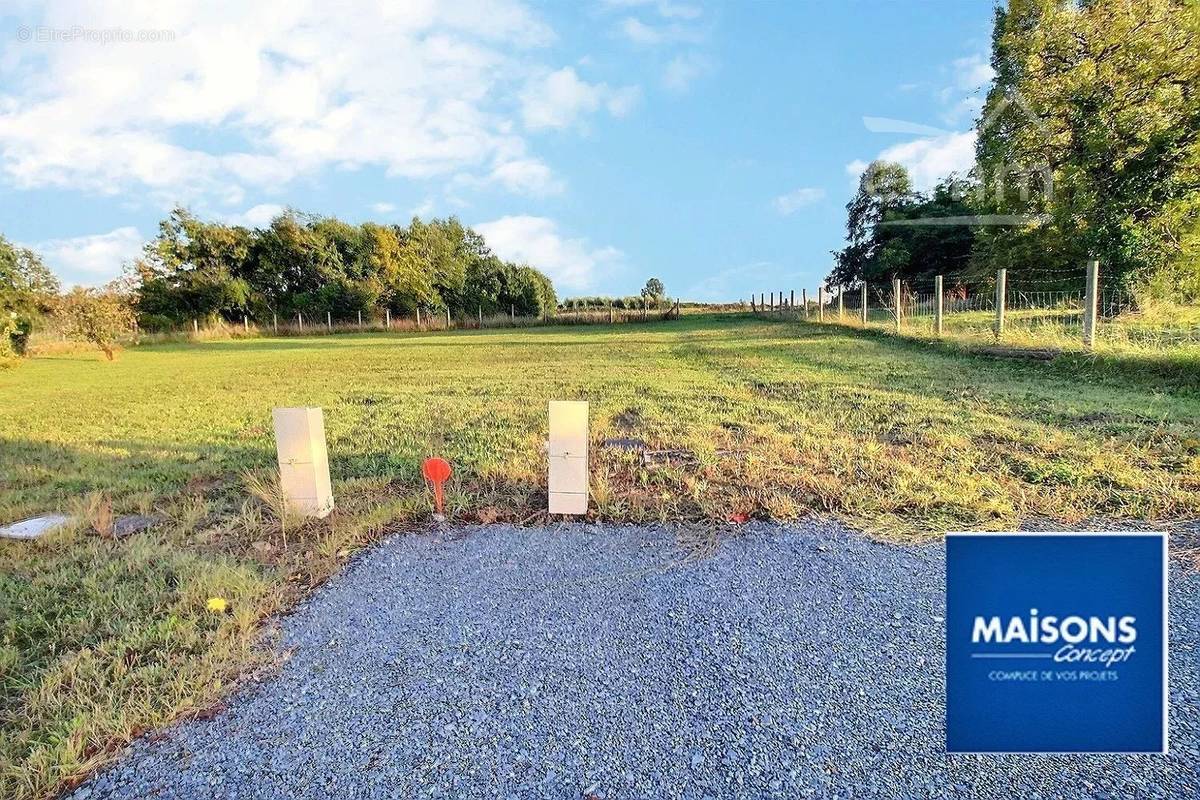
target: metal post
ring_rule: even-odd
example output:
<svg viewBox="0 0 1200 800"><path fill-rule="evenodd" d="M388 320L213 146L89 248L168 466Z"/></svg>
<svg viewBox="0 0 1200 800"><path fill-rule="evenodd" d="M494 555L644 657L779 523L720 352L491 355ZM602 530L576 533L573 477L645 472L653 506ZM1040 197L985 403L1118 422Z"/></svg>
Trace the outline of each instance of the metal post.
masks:
<svg viewBox="0 0 1200 800"><path fill-rule="evenodd" d="M861 289L861 321L864 326L868 324L868 286L865 277Z"/></svg>
<svg viewBox="0 0 1200 800"><path fill-rule="evenodd" d="M775 293L771 291L770 296L770 310L773 311L775 310Z"/></svg>
<svg viewBox="0 0 1200 800"><path fill-rule="evenodd" d="M935 293L934 304L935 326L935 335L941 337L943 333L944 282L942 274L935 277Z"/></svg>
<svg viewBox="0 0 1200 800"><path fill-rule="evenodd" d="M609 324L613 324L614 320L613 305L611 298L608 302L608 320Z"/></svg>
<svg viewBox="0 0 1200 800"><path fill-rule="evenodd" d="M198 321L195 317L193 320L193 330L195 335L198 335Z"/></svg>
<svg viewBox="0 0 1200 800"><path fill-rule="evenodd" d="M358 325L361 330L362 327L362 313L360 309L358 312Z"/></svg>
<svg viewBox="0 0 1200 800"><path fill-rule="evenodd" d="M449 330L451 329L451 323L450 310L447 304L445 312L446 322L446 329Z"/></svg>
<svg viewBox="0 0 1200 800"><path fill-rule="evenodd" d="M996 340L999 341L1003 336L1005 324L1006 275L1006 269L1001 268L997 271L996 282L995 309L995 323L994 332Z"/></svg>
<svg viewBox="0 0 1200 800"><path fill-rule="evenodd" d="M838 320L840 324L844 316L844 285L839 285L838 290Z"/></svg>
<svg viewBox="0 0 1200 800"><path fill-rule="evenodd" d="M420 309L418 306L416 309L416 325L419 330L421 326L421 316Z"/></svg>
<svg viewBox="0 0 1200 800"><path fill-rule="evenodd" d="M244 333L248 333L248 316L244 314L243 320Z"/></svg>
<svg viewBox="0 0 1200 800"><path fill-rule="evenodd" d="M893 278L893 303L895 319L895 330L898 335L901 330L902 313L901 300L901 283L899 278Z"/></svg>
<svg viewBox="0 0 1200 800"><path fill-rule="evenodd" d="M818 287L818 307L819 321L824 322L824 308L825 304L824 295L824 290L823 285Z"/></svg>
<svg viewBox="0 0 1200 800"><path fill-rule="evenodd" d="M1096 329L1097 325L1099 264L1098 260L1091 260L1087 263L1083 323L1083 340L1085 348L1091 350L1094 346Z"/></svg>
<svg viewBox="0 0 1200 800"><path fill-rule="evenodd" d="M298 329L303 332L303 324L302 313L298 311L297 315L298 325Z"/></svg>
<svg viewBox="0 0 1200 800"><path fill-rule="evenodd" d="M515 304L510 304L510 317L511 321L515 324Z"/></svg>
<svg viewBox="0 0 1200 800"><path fill-rule="evenodd" d="M390 330L390 307L385 309L385 327Z"/></svg>
<svg viewBox="0 0 1200 800"><path fill-rule="evenodd" d="M277 333L278 331L277 313L273 312L272 319L272 323L273 333Z"/></svg>
<svg viewBox="0 0 1200 800"><path fill-rule="evenodd" d="M331 312L327 311L327 328L330 332L332 331Z"/></svg>
<svg viewBox="0 0 1200 800"><path fill-rule="evenodd" d="M795 294L794 290L789 290L789 309L795 310L794 309Z"/></svg>
<svg viewBox="0 0 1200 800"><path fill-rule="evenodd" d="M482 310L481 306L478 306L478 318L479 328L482 329L483 327L482 314Z"/></svg>

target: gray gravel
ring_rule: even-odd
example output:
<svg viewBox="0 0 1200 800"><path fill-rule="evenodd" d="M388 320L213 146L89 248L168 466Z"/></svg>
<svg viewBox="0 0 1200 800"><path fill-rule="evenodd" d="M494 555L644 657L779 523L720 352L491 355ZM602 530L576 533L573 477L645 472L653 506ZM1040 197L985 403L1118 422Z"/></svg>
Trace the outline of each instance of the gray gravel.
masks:
<svg viewBox="0 0 1200 800"><path fill-rule="evenodd" d="M498 526L392 539L364 556L283 622L283 644L296 650L277 675L247 686L213 719L180 724L157 739L138 741L115 766L74 793L76 798L291 798L530 797L534 798L767 797L1200 797L1200 659L1197 575L1172 568L1172 754L1131 756L946 756L943 751L943 558L941 544L899 547L875 543L828 523L782 529L754 524L708 559L685 564L669 530L604 526L522 529Z"/></svg>

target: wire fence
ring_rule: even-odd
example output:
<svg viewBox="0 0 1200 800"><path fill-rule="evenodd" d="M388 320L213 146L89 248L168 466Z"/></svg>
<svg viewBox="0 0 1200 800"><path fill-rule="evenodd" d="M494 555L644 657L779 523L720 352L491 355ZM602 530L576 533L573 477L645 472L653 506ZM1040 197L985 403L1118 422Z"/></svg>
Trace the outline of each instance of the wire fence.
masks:
<svg viewBox="0 0 1200 800"><path fill-rule="evenodd" d="M1004 269L991 276L963 273L868 284L840 290L796 291L760 293L750 299L753 312L789 314L814 321L836 322L884 330L902 335L984 341L1058 349L1093 348L1098 344L1153 349L1200 346L1200 307L1145 307L1132 292L1105 286L1097 263L1075 269L1050 269L1026 271L1011 276Z"/></svg>
<svg viewBox="0 0 1200 800"><path fill-rule="evenodd" d="M376 332L442 332L450 330L475 330L553 326L647 323L677 318L680 313L679 301L664 302L657 304L646 304L640 308L597 307L577 308L561 308L541 314L520 314L514 306L508 313L485 313L481 307L473 314L448 312L445 308L437 310L416 310L406 313L394 313L388 309L365 312L314 311L217 316L141 325L137 322L119 338L123 344L187 341L266 336L304 336ZM52 319L36 329L30 345L34 352L51 351L71 343L68 331Z"/></svg>

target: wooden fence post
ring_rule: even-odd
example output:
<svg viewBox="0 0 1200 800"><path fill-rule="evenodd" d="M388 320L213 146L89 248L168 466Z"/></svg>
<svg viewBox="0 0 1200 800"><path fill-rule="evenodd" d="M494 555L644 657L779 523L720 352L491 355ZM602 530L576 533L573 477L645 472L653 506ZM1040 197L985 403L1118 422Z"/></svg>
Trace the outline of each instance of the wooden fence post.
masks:
<svg viewBox="0 0 1200 800"><path fill-rule="evenodd" d="M198 335L198 321L195 317L193 320L193 329L194 335Z"/></svg>
<svg viewBox="0 0 1200 800"><path fill-rule="evenodd" d="M789 309L794 310L795 298L795 294L794 290L789 290Z"/></svg>
<svg viewBox="0 0 1200 800"><path fill-rule="evenodd" d="M390 307L385 308L385 325L386 329L390 330Z"/></svg>
<svg viewBox="0 0 1200 800"><path fill-rule="evenodd" d="M997 341L1001 339L1004 333L1005 321L1006 279L1006 269L1002 268L997 271L996 282L995 309L995 317L994 334Z"/></svg>
<svg viewBox="0 0 1200 800"><path fill-rule="evenodd" d="M839 285L838 290L838 320L839 324L842 323L844 315L844 285Z"/></svg>
<svg viewBox="0 0 1200 800"><path fill-rule="evenodd" d="M901 297L901 282L899 278L893 278L893 307L895 318L895 331L898 335L901 331L902 310Z"/></svg>
<svg viewBox="0 0 1200 800"><path fill-rule="evenodd" d="M278 331L277 313L273 312L272 319L272 323L273 333L277 333Z"/></svg>
<svg viewBox="0 0 1200 800"><path fill-rule="evenodd" d="M608 322L610 325L613 324L614 320L613 303L611 299L609 299L608 304Z"/></svg>
<svg viewBox="0 0 1200 800"><path fill-rule="evenodd" d="M515 304L510 304L510 321L515 324Z"/></svg>
<svg viewBox="0 0 1200 800"><path fill-rule="evenodd" d="M362 313L360 309L357 313L358 319L358 325L361 330L363 324L362 321Z"/></svg>
<svg viewBox="0 0 1200 800"><path fill-rule="evenodd" d="M1098 313L1099 265L1098 260L1090 260L1087 264L1084 307L1083 312L1083 341L1085 348L1090 350L1094 347Z"/></svg>
<svg viewBox="0 0 1200 800"><path fill-rule="evenodd" d="M775 293L772 291L770 294L770 310L773 312L775 309Z"/></svg>
<svg viewBox="0 0 1200 800"><path fill-rule="evenodd" d="M243 323L244 333L248 333L248 315L244 315L243 319Z"/></svg>
<svg viewBox="0 0 1200 800"><path fill-rule="evenodd" d="M419 305L416 309L416 324L419 331L421 324L421 315Z"/></svg>
<svg viewBox="0 0 1200 800"><path fill-rule="evenodd" d="M824 289L823 285L818 287L818 313L820 322L824 322L824 305L825 307Z"/></svg>
<svg viewBox="0 0 1200 800"><path fill-rule="evenodd" d="M868 322L868 288L866 280L864 278L861 290L861 321L864 326L866 326Z"/></svg>
<svg viewBox="0 0 1200 800"><path fill-rule="evenodd" d="M805 287L802 291L802 301L804 316L806 320L809 316L809 308L807 296L807 291Z"/></svg>
<svg viewBox="0 0 1200 800"><path fill-rule="evenodd" d="M298 329L303 332L303 324L302 313L298 311L297 315L298 325Z"/></svg>
<svg viewBox="0 0 1200 800"><path fill-rule="evenodd" d="M331 312L327 311L327 328L330 332L332 331Z"/></svg>
<svg viewBox="0 0 1200 800"><path fill-rule="evenodd" d="M479 329L483 329L482 311L481 304L478 308L478 319Z"/></svg>
<svg viewBox="0 0 1200 800"><path fill-rule="evenodd" d="M939 337L943 336L943 309L944 283L942 274L935 277L934 319L935 335Z"/></svg>
<svg viewBox="0 0 1200 800"><path fill-rule="evenodd" d="M445 311L446 323L446 330L451 330L451 323L450 310L447 304Z"/></svg>

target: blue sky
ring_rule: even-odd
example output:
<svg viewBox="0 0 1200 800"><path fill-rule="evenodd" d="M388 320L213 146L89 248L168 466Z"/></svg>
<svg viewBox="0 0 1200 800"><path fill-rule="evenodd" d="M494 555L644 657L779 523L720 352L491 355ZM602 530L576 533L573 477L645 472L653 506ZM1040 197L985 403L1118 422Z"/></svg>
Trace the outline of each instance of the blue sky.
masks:
<svg viewBox="0 0 1200 800"><path fill-rule="evenodd" d="M922 186L970 163L973 118L986 92L992 0L706 3L683 0L582 0L578 3L456 0L350 5L268 0L245 8L198 3L133 11L125 1L18 3L0 22L0 232L41 252L67 283L98 284L117 273L176 202L206 216L255 226L285 206L356 221L455 215L482 231L500 255L539 266L553 277L561 295L634 293L651 274L665 281L669 293L691 299L734 300L753 292L818 286L843 238L844 210L862 165L880 155L904 162ZM923 134L882 132L864 117L898 119L930 126Z"/></svg>

